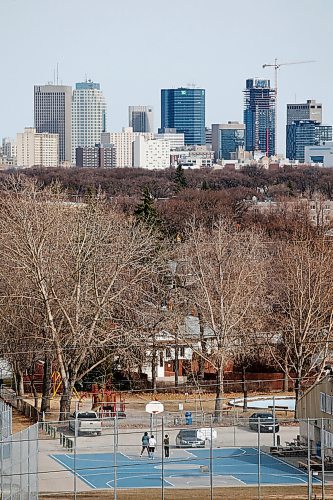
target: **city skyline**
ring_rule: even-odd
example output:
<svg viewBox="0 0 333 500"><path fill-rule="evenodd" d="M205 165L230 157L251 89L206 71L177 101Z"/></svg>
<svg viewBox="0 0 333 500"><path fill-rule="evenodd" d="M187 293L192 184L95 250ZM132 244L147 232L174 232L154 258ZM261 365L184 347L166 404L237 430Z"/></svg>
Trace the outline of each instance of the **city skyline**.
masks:
<svg viewBox="0 0 333 500"><path fill-rule="evenodd" d="M286 104L314 99L325 106L323 122L333 123L333 104L331 86L332 67L329 62L332 27L330 22L333 12L333 3L319 0L314 11L312 1L303 0L271 2L269 19L265 19L266 2L257 0L255 12L252 4L242 0L235 5L223 2L208 0L203 7L200 1L185 1L177 6L177 17L182 20L181 29L175 28L174 9L163 9L163 25L169 26L171 35L166 42L160 38L162 19L154 1L147 0L144 11L138 3L132 0L111 4L105 0L98 0L98 11L103 13L95 27L91 24L92 4L84 0L56 1L57 8L52 11L52 25L44 1L3 0L2 7L8 19L15 19L15 38L10 23L5 23L0 36L3 46L10 47L3 53L3 64L11 75L10 79L4 76L0 83L1 93L10 97L3 102L0 123L0 136L13 136L25 127L33 124L33 86L53 80L56 66L59 62L59 83L70 85L87 77L101 83L108 106L108 130L117 131L127 124L128 106L132 104L151 104L155 110L155 126L160 123L159 110L160 89L180 86L192 82L206 89L206 124L242 121L243 106L242 95L245 79L253 77L273 79L275 74L271 68L262 69L262 64L274 62L275 56L281 62L316 59L317 63L281 68L279 76L279 151L284 151L285 140ZM133 44L146 27L149 32L149 51L145 53ZM320 37L305 33L304 26L311 26L315 18L320 18ZM248 22L257 15L252 35L248 37ZM37 46L38 50L30 50L22 57L22 44L26 47ZM195 26L200 35L187 38ZM105 64L105 57L110 55L110 64ZM218 19L221 29L213 28ZM224 47L232 46L232 50L219 50ZM81 37L84 32L90 33L89 37ZM73 23L81 29L73 30ZM262 38L270 43L259 43ZM113 29L109 30L111 18ZM33 28L38 22L38 30Z"/></svg>

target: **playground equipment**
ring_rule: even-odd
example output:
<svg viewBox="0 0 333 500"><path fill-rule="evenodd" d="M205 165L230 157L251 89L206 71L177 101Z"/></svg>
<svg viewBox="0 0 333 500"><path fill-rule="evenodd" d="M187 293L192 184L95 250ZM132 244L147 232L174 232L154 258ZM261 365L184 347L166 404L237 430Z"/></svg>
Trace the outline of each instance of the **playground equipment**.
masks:
<svg viewBox="0 0 333 500"><path fill-rule="evenodd" d="M110 382L108 384L104 384L101 386L97 384L92 384L91 392L79 392L74 388L73 392L79 403L91 396L92 398L92 402L91 409L98 413L99 418L115 417L116 415L120 418L126 418L125 409L125 401L121 393L112 390ZM58 371L54 371L52 375L52 400L57 394L61 393L62 383L61 375Z"/></svg>
<svg viewBox="0 0 333 500"><path fill-rule="evenodd" d="M101 387L98 386L98 384L92 384L92 410L98 412L100 418L114 417L117 415L118 418L126 418L125 407L125 401L122 396L122 394L114 391L105 384Z"/></svg>
<svg viewBox="0 0 333 500"><path fill-rule="evenodd" d="M61 391L62 385L62 381L60 373L58 371L54 371L52 374L52 399ZM77 399L81 402L86 398L87 394L84 392L80 393L74 388L73 392Z"/></svg>

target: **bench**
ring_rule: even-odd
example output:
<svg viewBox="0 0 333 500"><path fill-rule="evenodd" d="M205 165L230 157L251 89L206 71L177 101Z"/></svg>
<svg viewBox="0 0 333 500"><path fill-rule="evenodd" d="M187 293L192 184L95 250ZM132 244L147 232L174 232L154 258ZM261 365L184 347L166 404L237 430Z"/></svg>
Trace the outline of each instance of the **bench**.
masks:
<svg viewBox="0 0 333 500"><path fill-rule="evenodd" d="M275 411L285 411L285 416L287 416L288 411L291 411L288 406L281 406L277 405L273 406L274 405L269 405L268 408L272 410L275 409Z"/></svg>
<svg viewBox="0 0 333 500"><path fill-rule="evenodd" d="M320 462L312 460L310 460L310 469L316 471L320 471L322 466ZM307 460L306 462L299 461L298 463L298 467L302 469L308 469L308 464Z"/></svg>

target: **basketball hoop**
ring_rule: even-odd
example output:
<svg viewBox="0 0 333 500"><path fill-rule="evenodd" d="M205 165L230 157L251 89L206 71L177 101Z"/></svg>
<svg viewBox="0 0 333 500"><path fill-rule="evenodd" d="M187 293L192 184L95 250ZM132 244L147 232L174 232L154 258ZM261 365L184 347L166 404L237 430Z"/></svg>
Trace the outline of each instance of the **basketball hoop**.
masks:
<svg viewBox="0 0 333 500"><path fill-rule="evenodd" d="M151 414L154 415L161 413L164 411L164 406L161 402L157 401L152 401L148 403L147 402L145 410L146 412Z"/></svg>

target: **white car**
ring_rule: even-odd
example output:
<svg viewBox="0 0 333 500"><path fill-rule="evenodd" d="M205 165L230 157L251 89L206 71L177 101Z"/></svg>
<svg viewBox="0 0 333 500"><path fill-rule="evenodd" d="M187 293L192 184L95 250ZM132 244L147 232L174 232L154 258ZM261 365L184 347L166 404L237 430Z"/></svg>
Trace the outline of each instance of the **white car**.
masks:
<svg viewBox="0 0 333 500"><path fill-rule="evenodd" d="M96 412L92 411L87 411L85 412L74 412L69 421L69 429L75 433L75 427L77 424L77 436L84 434L90 434L101 435L102 431L102 427L101 422Z"/></svg>

